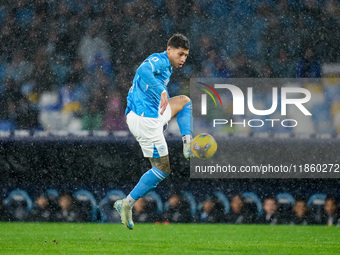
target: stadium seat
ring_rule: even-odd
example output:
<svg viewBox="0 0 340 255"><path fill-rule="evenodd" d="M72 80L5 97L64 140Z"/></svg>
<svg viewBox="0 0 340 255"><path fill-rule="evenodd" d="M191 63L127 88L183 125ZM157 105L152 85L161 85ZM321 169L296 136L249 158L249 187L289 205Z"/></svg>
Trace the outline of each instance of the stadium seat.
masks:
<svg viewBox="0 0 340 255"><path fill-rule="evenodd" d="M224 211L223 209L224 214L226 214L230 212L230 204L228 199L225 195L225 194L220 191L215 191L214 194L218 199L218 200L224 207Z"/></svg>
<svg viewBox="0 0 340 255"><path fill-rule="evenodd" d="M51 197L49 198L57 199L59 196L59 194L57 190L55 189L47 189L45 192L46 196Z"/></svg>
<svg viewBox="0 0 340 255"><path fill-rule="evenodd" d="M190 206L190 211L193 218L196 214L197 210L197 204L195 199L191 192L187 191L182 191L183 198L187 200L189 202Z"/></svg>
<svg viewBox="0 0 340 255"><path fill-rule="evenodd" d="M113 208L114 202L120 199L122 199L126 197L126 195L123 191L119 190L110 190L106 195L99 203L98 206L101 218L100 217L100 222L103 223L120 223L121 221L120 217L117 211Z"/></svg>
<svg viewBox="0 0 340 255"><path fill-rule="evenodd" d="M315 194L314 194L309 198L307 202L307 206L311 206L315 205L319 206L321 205L323 206L325 204L326 194L322 193L317 193Z"/></svg>
<svg viewBox="0 0 340 255"><path fill-rule="evenodd" d="M79 204L81 209L88 209L89 207L90 211L89 218L91 222L96 222L97 220L97 203L92 193L86 190L79 190L74 193L74 197L75 199Z"/></svg>
<svg viewBox="0 0 340 255"><path fill-rule="evenodd" d="M149 202L153 202L153 200L156 204L157 212L160 216L163 212L163 202L159 194L154 191L152 191L148 192L145 196L145 199Z"/></svg>
<svg viewBox="0 0 340 255"><path fill-rule="evenodd" d="M10 131L14 130L15 126L14 125L11 121L4 120L0 120L0 131Z"/></svg>
<svg viewBox="0 0 340 255"><path fill-rule="evenodd" d="M314 221L317 223L321 222L321 218L323 213L324 203L325 205L326 194L322 193L315 193L317 194L313 194L309 199L308 198L307 205L311 214L314 218Z"/></svg>
<svg viewBox="0 0 340 255"><path fill-rule="evenodd" d="M254 204L256 206L257 212L257 216L260 216L262 213L263 212L262 203L258 196L255 193L251 192L243 192L242 195L244 198L246 204Z"/></svg>
<svg viewBox="0 0 340 255"><path fill-rule="evenodd" d="M280 193L276 195L276 200L277 198L278 203L283 204L288 204L293 205L295 204L295 200L293 196L289 193Z"/></svg>
<svg viewBox="0 0 340 255"><path fill-rule="evenodd" d="M288 223L288 221L294 205L295 204L295 200L293 196L289 193L287 193L283 192L285 193L280 193L276 195L276 199L278 203L278 210L281 215L282 220L286 223Z"/></svg>
<svg viewBox="0 0 340 255"><path fill-rule="evenodd" d="M24 221L28 216L33 207L33 205L32 201L30 197L25 190L17 189L12 191L11 191L8 196L4 201L4 205L9 211L17 221Z"/></svg>

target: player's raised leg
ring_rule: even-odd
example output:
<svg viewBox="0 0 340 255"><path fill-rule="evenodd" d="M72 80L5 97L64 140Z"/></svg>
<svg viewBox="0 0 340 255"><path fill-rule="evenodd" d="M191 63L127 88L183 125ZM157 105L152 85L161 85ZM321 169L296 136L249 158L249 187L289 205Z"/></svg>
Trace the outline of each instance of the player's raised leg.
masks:
<svg viewBox="0 0 340 255"><path fill-rule="evenodd" d="M183 142L183 153L185 158L189 159L191 155L191 147L190 147L192 136L192 106L190 98L186 96L182 95L174 97L173 97L169 99L169 104L171 108L171 117L173 117L177 114L177 123L178 123L182 138Z"/></svg>

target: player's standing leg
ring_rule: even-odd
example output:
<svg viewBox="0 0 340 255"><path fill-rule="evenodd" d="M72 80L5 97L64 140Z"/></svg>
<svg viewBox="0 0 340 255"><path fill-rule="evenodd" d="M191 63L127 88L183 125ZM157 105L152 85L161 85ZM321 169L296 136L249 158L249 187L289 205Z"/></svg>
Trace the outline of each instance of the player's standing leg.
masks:
<svg viewBox="0 0 340 255"><path fill-rule="evenodd" d="M152 168L145 173L144 173L135 187L125 199L116 201L114 207L119 213L121 217L123 224L130 229L133 229L134 225L132 217L132 208L136 201L140 198L145 196L150 190L154 188L163 180L170 174L170 168L169 159L168 155L158 158L149 158L150 162L151 162Z"/></svg>

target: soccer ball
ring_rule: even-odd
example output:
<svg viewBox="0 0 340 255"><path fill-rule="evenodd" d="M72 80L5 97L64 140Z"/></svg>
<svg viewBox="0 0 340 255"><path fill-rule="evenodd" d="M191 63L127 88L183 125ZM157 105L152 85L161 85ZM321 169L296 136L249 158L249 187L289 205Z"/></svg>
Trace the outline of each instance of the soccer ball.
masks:
<svg viewBox="0 0 340 255"><path fill-rule="evenodd" d="M212 157L215 153L217 149L217 144L214 138L210 135L206 133L201 133L194 138L191 144L192 151L195 157L201 159L208 159Z"/></svg>

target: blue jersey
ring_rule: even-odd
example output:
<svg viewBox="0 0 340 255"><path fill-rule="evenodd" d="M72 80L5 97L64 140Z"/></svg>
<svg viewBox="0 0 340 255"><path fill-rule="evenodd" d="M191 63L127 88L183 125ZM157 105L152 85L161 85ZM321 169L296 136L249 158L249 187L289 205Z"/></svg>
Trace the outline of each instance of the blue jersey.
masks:
<svg viewBox="0 0 340 255"><path fill-rule="evenodd" d="M149 56L138 68L134 78L133 83L129 91L127 99L127 103L126 114L132 111L138 115L141 116L153 118L157 118L159 115L161 97L161 93L165 90L167 93L167 85L170 79L172 73L172 69L171 64L166 51L162 53L155 53Z"/></svg>

